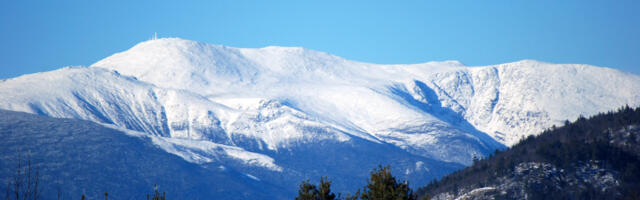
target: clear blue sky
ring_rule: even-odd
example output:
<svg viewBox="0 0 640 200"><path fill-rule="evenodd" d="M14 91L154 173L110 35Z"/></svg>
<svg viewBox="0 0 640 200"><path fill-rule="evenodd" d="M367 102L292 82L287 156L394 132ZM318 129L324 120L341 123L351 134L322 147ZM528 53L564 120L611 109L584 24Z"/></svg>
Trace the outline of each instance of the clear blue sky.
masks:
<svg viewBox="0 0 640 200"><path fill-rule="evenodd" d="M249 1L200 1L192 4L179 1L22 1L6 0L0 3L0 79L36 72L52 70L70 65L89 65L114 53L128 49L137 43L149 39L155 31L162 37L179 37L192 40L237 47L300 46L337 55L352 60L385 64L401 64L443 60L458 60L468 65L485 65L532 59L555 63L580 63L611 67L640 75L640 1L531 1L527 0L489 1Z"/></svg>

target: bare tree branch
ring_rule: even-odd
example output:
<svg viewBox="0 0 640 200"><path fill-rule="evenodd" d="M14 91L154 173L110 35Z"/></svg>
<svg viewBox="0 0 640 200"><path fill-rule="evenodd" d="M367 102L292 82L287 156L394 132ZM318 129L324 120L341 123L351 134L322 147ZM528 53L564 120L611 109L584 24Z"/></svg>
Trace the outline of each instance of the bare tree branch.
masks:
<svg viewBox="0 0 640 200"><path fill-rule="evenodd" d="M30 159L27 159L27 165L23 167L22 157L18 155L16 172L13 178L8 180L7 183L6 200L11 200L11 192L16 200L35 200L39 199L40 195L39 186L39 169L36 167L35 171ZM13 191L10 190L13 186Z"/></svg>

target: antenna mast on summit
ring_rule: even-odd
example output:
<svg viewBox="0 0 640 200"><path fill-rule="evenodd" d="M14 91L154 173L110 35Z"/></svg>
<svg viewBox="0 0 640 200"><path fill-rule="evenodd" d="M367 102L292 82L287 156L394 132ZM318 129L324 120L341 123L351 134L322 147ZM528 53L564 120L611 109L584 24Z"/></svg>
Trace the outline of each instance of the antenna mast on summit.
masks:
<svg viewBox="0 0 640 200"><path fill-rule="evenodd" d="M154 32L154 40L157 40L157 32Z"/></svg>

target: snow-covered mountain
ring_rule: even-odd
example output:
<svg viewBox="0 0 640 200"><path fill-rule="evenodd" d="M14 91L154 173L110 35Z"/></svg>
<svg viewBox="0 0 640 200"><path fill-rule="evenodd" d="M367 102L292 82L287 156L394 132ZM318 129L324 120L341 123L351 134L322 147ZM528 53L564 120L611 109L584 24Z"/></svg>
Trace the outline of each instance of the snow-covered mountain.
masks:
<svg viewBox="0 0 640 200"><path fill-rule="evenodd" d="M380 65L351 61L324 53L301 48L279 47L269 47L258 49L245 49L220 46L178 39L162 39L144 42L127 51L113 55L96 63L92 67L113 70L159 87L184 90L203 96L213 102L240 109L255 106L258 100L273 100L285 103L323 121L335 124L350 132L365 132L364 136L409 146L404 138L409 138L408 134L397 129L441 122L463 129L476 129L488 134L501 143L511 145L524 136L533 134L565 120L616 108L624 104L635 105L640 104L640 80L638 76L611 69L582 65L556 65L529 60L493 66L477 67L466 67L457 61L438 62L410 65Z"/></svg>
<svg viewBox="0 0 640 200"><path fill-rule="evenodd" d="M261 171L252 177L278 185L288 186L302 179L279 182L284 173L289 179L351 173L363 166L369 169L379 164L389 164L406 178L419 184L441 176L497 149L512 145L523 137L580 116L614 109L623 105L640 105L640 77L612 69L583 65L543 63L529 60L492 66L468 67L456 61L436 62L408 65L381 65L351 61L332 55L302 48L270 47L255 49L234 48L173 38L144 41L125 52L115 54L88 67L71 67L4 80L0 84L0 108L54 117L90 120L137 135L150 136L156 145L193 163L224 165L229 160L239 163L233 166L240 171ZM338 187L350 188L348 181L336 180ZM302 163L301 160L324 160L315 164ZM328 159L309 159L309 155L324 156ZM355 177L366 177L368 171L364 171Z"/></svg>

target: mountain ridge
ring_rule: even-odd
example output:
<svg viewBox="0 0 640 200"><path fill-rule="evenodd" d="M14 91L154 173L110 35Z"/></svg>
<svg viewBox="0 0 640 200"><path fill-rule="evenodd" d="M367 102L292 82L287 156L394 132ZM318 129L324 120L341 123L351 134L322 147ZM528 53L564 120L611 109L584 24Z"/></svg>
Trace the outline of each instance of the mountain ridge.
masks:
<svg viewBox="0 0 640 200"><path fill-rule="evenodd" d="M491 85L477 89L483 92L500 89L503 79L516 79L510 81L516 84L512 90L531 88L537 91L536 84L544 84L546 82L518 83L519 80L528 80L521 75L536 74L535 70L547 70L537 79L541 79L559 72L570 75L587 71L597 71L591 78L604 74L612 76L629 76L619 71L586 65L571 64L565 65L552 64L531 60L526 60L490 66L474 67L459 66L459 62L432 62L408 65L380 65L350 61L333 55L300 48L281 47L275 52L263 52L276 47L254 49L245 49L211 45L216 49L232 49L231 56L221 56L239 58L240 54L248 59L233 64L237 69L225 71L242 71L235 74L244 74L250 77L240 78L233 76L234 80L249 80L245 82L230 81L228 77L221 78L215 74L201 79L210 80L224 80L225 84L241 85L240 87L228 86L242 96L263 96L269 98L283 98L293 103L304 104L300 102L291 101L291 92L294 96L316 96L298 91L322 88L331 88L335 91L345 90L371 90L375 93L382 93L396 85L403 87L417 99L425 98L411 91L417 85L411 82L423 82L423 88L434 90L435 101L442 101L443 107L448 107L476 126L483 126L479 120L489 119L483 116L491 113L500 99L500 93L486 94L493 97L480 101L489 101L489 110L480 112L480 116L468 116L465 110L469 108L474 94L474 82L496 81ZM136 71L126 71L142 66L136 62L131 63L116 56L104 59L91 66L115 70L136 77L142 77L141 80L161 86L195 90L205 96L219 96L234 92L222 91L213 94L206 92L203 85L195 84L190 78L185 81L176 80L171 76L157 76L147 79L148 74L140 74ZM146 46L179 46L182 51L189 46L195 46L199 50L209 45L180 39L162 39L155 41L150 41L140 44L145 51L134 47L124 53L139 55L155 49ZM479 129L491 135L496 132L525 132L527 134L510 138L504 142L508 145L514 143L521 137L541 131L551 124L539 125L533 131L511 130L507 127L500 130L491 130L497 124L489 124ZM574 114L556 117L555 125L563 120L595 112L598 110L575 114L576 109L570 109ZM640 97L636 96L625 102L615 103L619 106L626 104L636 105ZM322 102L336 102L340 100L333 99L321 99L308 107L317 107ZM208 64L198 63L206 68L218 68L216 61ZM325 116L328 112L311 108L304 111L319 113ZM294 69L290 72L270 71L274 68ZM297 53L278 55L283 48L285 52L292 49ZM536 103L528 98L525 102L514 102L522 105ZM298 54L309 55L313 58L297 58ZM634 83L640 80L636 75L630 75ZM144 66L158 66L164 63L141 65ZM261 54L276 55L258 59L255 57L265 57ZM187 75L200 73L201 70L187 73ZM188 59L202 61L199 53L197 58ZM350 119L335 119L332 121L346 121ZM636 84L629 91L640 88ZM356 88L344 88L345 84ZM563 110L561 109L545 109L541 111L552 110ZM244 95L239 91L250 91ZM156 58L146 61L153 63ZM563 77L553 77L561 81ZM540 108L532 108L534 113ZM562 80L561 84L571 80ZM164 77L159 81L156 77ZM588 84L588 80L580 83ZM171 65L166 67L186 65ZM223 69L229 69L226 64ZM569 93L574 91L559 91ZM529 70L518 69L523 67ZM545 85L551 87L556 85ZM372 129L363 128L368 131Z"/></svg>
<svg viewBox="0 0 640 200"><path fill-rule="evenodd" d="M141 43L128 50L110 56L88 67L71 67L4 80L0 84L0 108L60 118L71 118L88 120L155 138L155 145L190 162L205 166L218 162L220 156L241 163L228 166L238 171L249 172L257 179L287 188L303 178L320 176L323 168L337 169L329 175L356 173L350 178L366 176L366 172L356 172L354 166L361 165L372 167L393 160L392 170L401 173L404 178L416 184L421 184L472 163L473 158L483 157L498 149L503 149L524 137L578 117L608 110L624 105L640 105L640 77L612 69L581 65L553 64L529 60L482 67L467 67L456 61L432 62L407 65L382 65L352 61L325 53L302 48L274 47L255 49L234 48L179 39L159 39ZM329 157L316 165L308 165L292 159L302 159L312 155ZM341 154L348 157L343 168L332 168L331 159L340 159ZM335 180L337 185L348 191L353 182L345 179ZM321 154L331 148L343 150L330 155ZM282 174L294 174L288 177L295 180L282 180ZM386 149L389 154L381 154L378 149Z"/></svg>

